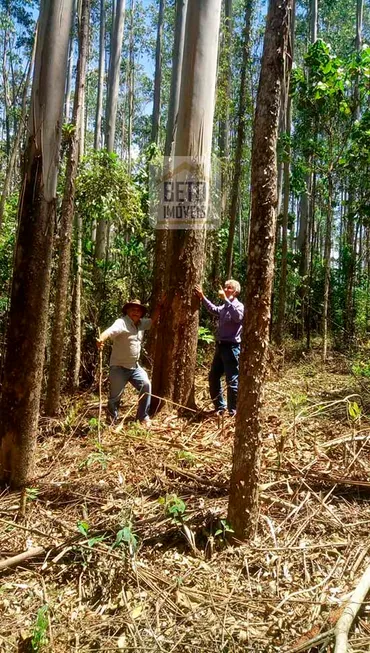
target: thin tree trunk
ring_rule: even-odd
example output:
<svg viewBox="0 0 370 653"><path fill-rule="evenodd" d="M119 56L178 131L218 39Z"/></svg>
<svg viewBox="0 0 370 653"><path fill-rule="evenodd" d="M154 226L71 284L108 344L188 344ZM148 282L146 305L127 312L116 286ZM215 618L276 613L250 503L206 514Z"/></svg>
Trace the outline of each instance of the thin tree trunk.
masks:
<svg viewBox="0 0 370 653"><path fill-rule="evenodd" d="M231 51L232 45L232 0L224 0L224 23L221 60L222 60L222 71L218 84L224 94L222 114L219 125L219 154L221 165L221 212L222 220L225 216L227 203L227 170L229 161L230 147L230 102L232 73L231 62L232 55ZM217 254L219 258L219 250Z"/></svg>
<svg viewBox="0 0 370 653"><path fill-rule="evenodd" d="M75 267L75 273L73 279L73 287L71 309L71 353L69 371L69 387L72 392L77 391L79 384L79 380L81 361L81 300L82 278L82 242L83 226L82 217L79 212L75 217L75 235L76 244Z"/></svg>
<svg viewBox="0 0 370 653"><path fill-rule="evenodd" d="M66 81L65 102L65 109L64 114L65 118L65 122L69 123L71 112L71 93L73 72L74 56L74 49L75 27L75 18L77 6L77 0L74 0L73 9L73 15L72 22L69 45L68 60L67 77Z"/></svg>
<svg viewBox="0 0 370 653"><path fill-rule="evenodd" d="M162 65L162 52L163 30L164 11L165 5L165 0L159 0L159 9L157 29L156 54L155 59L154 93L153 100L152 125L151 136L151 142L158 144L160 119L161 95Z"/></svg>
<svg viewBox="0 0 370 653"><path fill-rule="evenodd" d="M74 215L75 181L77 173L79 142L81 123L81 115L83 108L83 98L85 90L86 70L88 47L89 20L90 0L81 0L81 13L79 21L79 49L72 121L75 127L70 140L67 161L64 193L61 210L60 243L60 250L58 264L54 315L50 347L50 360L45 409L46 415L53 416L58 413L60 405L60 396L63 372L63 360L65 325L67 312L71 254L71 245Z"/></svg>
<svg viewBox="0 0 370 653"><path fill-rule="evenodd" d="M284 192L283 209L282 230L281 253L281 267L279 288L278 311L278 315L276 327L276 341L278 345L282 344L285 322L287 286L287 265L288 243L288 226L289 204L290 182L290 144L287 148L286 158L283 165L284 173ZM286 116L286 131L289 141L291 130L291 96L288 97Z"/></svg>
<svg viewBox="0 0 370 653"><path fill-rule="evenodd" d="M102 125L103 105L104 85L105 63L105 0L100 0L100 21L99 44L99 57L98 80L98 87L96 111L94 141L94 149L97 150L101 149L102 145Z"/></svg>
<svg viewBox="0 0 370 653"><path fill-rule="evenodd" d="M115 9L112 31L109 65L106 110L106 125L105 142L108 152L114 152L114 147L116 126L120 73L120 66L125 14L125 0L117 0L116 11ZM100 219L97 226L97 230L95 248L95 261L101 261L106 259L106 251L108 227L106 219Z"/></svg>
<svg viewBox="0 0 370 653"><path fill-rule="evenodd" d="M233 249L237 216L241 177L242 173L242 157L245 140L246 115L248 108L251 109L248 105L247 69L250 56L250 35L253 0L246 0L245 7L245 17L243 39L243 52L239 92L238 117L237 135L234 164L234 168L230 204L228 240L226 254L226 277L230 279L232 275L233 253Z"/></svg>
<svg viewBox="0 0 370 653"><path fill-rule="evenodd" d="M0 413L0 480L14 487L23 487L32 476L34 462L48 313L51 261L55 215L57 178L68 48L72 11L72 0L44 0L41 5L40 21L33 82L28 144L25 155L24 179L20 196L18 230L7 336L7 347Z"/></svg>
<svg viewBox="0 0 370 653"><path fill-rule="evenodd" d="M120 74L120 68L122 45L124 27L125 9L125 0L117 0L117 4L114 19L114 26L112 36L109 65L107 96L106 121L106 147L109 152L114 152L114 147L119 88Z"/></svg>
<svg viewBox="0 0 370 653"><path fill-rule="evenodd" d="M26 78L24 83L20 117L18 125L18 129L12 146L3 186L0 202L0 232L2 227L6 200L8 196L16 160L21 139L24 129L24 124L27 106L27 98L30 81L34 63L37 39L37 28L36 30L33 47L30 61Z"/></svg>
<svg viewBox="0 0 370 653"><path fill-rule="evenodd" d="M184 406L191 404L195 371L198 328L198 302L194 292L194 285L200 282L203 268L205 235L204 228L173 230L169 232L167 292L166 308L162 316L157 340L153 376L153 394L166 397ZM221 6L221 0L202 0L201 3L189 2L187 14L178 122L175 145L175 157L189 157L189 161L204 157L204 172L208 179L211 151L218 42Z"/></svg>
<svg viewBox="0 0 370 653"><path fill-rule="evenodd" d="M353 337L354 309L354 295L356 260L356 251L354 239L355 230L354 201L355 200L353 191L350 187L348 195L348 206L347 227L345 240L347 248L347 260L345 268L346 275L345 284L346 282L345 300L343 321L344 327L344 340L348 345ZM363 5L363 0L357 0L356 27L356 50L358 55L360 54L362 43ZM359 81L358 76L356 74L354 90L354 98L353 121L360 119L360 110Z"/></svg>
<svg viewBox="0 0 370 653"><path fill-rule="evenodd" d="M323 313L323 346L322 355L324 363L327 357L328 337L329 298L330 286L331 260L331 248L332 226L332 214L333 210L332 206L333 194L333 183L331 170L328 174L328 198L327 215L325 236L324 257L324 290Z"/></svg>
<svg viewBox="0 0 370 653"><path fill-rule="evenodd" d="M134 106L134 98L135 72L134 65L135 67L134 56L134 18L135 0L131 0L130 40L129 47L129 68L128 101L128 118L127 141L127 165L129 174L131 174L131 159L133 122Z"/></svg>
<svg viewBox="0 0 370 653"><path fill-rule="evenodd" d="M318 0L310 0L310 25L311 39L311 43L315 43L317 39L318 12Z"/></svg>
<svg viewBox="0 0 370 653"><path fill-rule="evenodd" d="M9 88L8 79L7 64L7 60L9 37L8 31L6 31L4 36L3 57L2 67L3 83L4 106L5 114L6 143L6 153L9 158L11 148L10 125L10 107Z"/></svg>
<svg viewBox="0 0 370 653"><path fill-rule="evenodd" d="M277 173L276 150L281 92L281 87L284 82L284 62L288 40L290 0L270 1L265 36L253 134L252 159L252 201L247 280L246 311L244 319L240 365L240 385L236 421L235 439L229 498L228 519L238 540L244 540L249 536L253 527L258 503L258 484L262 433L261 424L261 413L264 381L267 359L274 260L274 249L276 229Z"/></svg>

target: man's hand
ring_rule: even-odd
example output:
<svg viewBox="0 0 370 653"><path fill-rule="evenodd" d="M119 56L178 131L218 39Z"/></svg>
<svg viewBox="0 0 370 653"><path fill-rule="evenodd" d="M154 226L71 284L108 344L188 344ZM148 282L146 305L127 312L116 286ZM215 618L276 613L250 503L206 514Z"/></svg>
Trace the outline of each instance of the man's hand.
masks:
<svg viewBox="0 0 370 653"><path fill-rule="evenodd" d="M104 341L99 338L97 338L96 341L96 345L99 350L102 350L104 346Z"/></svg>
<svg viewBox="0 0 370 653"><path fill-rule="evenodd" d="M225 293L222 287L221 286L218 292L219 297L223 300L226 300L227 298Z"/></svg>
<svg viewBox="0 0 370 653"><path fill-rule="evenodd" d="M196 285L194 288L194 291L199 298L202 299L204 298L204 294L200 285Z"/></svg>

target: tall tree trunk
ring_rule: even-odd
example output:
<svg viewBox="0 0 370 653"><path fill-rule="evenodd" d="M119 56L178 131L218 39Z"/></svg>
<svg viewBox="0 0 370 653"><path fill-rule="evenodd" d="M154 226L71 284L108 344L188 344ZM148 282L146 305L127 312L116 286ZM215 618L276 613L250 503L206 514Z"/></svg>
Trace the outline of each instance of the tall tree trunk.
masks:
<svg viewBox="0 0 370 653"><path fill-rule="evenodd" d="M102 145L102 124L103 106L104 84L105 62L105 0L100 0L100 20L99 43L99 57L98 80L98 87L96 111L94 139L94 149L97 150L101 149Z"/></svg>
<svg viewBox="0 0 370 653"><path fill-rule="evenodd" d="M299 338L303 337L304 333L305 324L307 320L307 301L308 289L307 282L309 246L308 235L310 228L312 196L311 192L312 188L312 173L311 169L312 161L312 156L308 156L308 171L306 175L306 190L302 193L301 200L301 215L299 227L299 232L297 240L297 246L300 254L299 263L299 275L301 280L298 288L299 304L296 335ZM311 44L315 43L317 39L318 11L318 0L310 0L310 34Z"/></svg>
<svg viewBox="0 0 370 653"><path fill-rule="evenodd" d="M328 197L327 214L325 235L324 256L324 289L323 312L323 346L322 355L324 363L327 357L328 337L329 298L330 286L331 262L331 243L332 231L333 209L332 203L333 201L333 187L332 172L328 171Z"/></svg>
<svg viewBox="0 0 370 653"><path fill-rule="evenodd" d="M282 227L281 252L281 265L279 285L278 312L276 327L276 341L279 346L282 343L285 324L287 284L287 265L288 243L288 226L290 183L290 162L291 150L290 145L292 110L292 99L290 93L290 77L294 56L295 30L295 0L291 1L291 20L289 36L290 42L289 47L291 56L287 58L285 63L286 67L286 74L284 88L284 101L286 108L284 112L284 117L287 147L283 165L284 193ZM279 208L278 209L278 215L280 215Z"/></svg>
<svg viewBox="0 0 370 653"><path fill-rule="evenodd" d="M83 225L81 213L78 213L75 217L75 240L76 244L75 265L75 273L73 277L73 286L71 308L71 352L68 377L69 387L72 392L77 391L79 384L79 380L81 361L81 300L82 278L82 243Z"/></svg>
<svg viewBox="0 0 370 653"><path fill-rule="evenodd" d="M51 259L55 216L57 178L68 48L72 11L72 0L42 0L32 95L28 145L25 154L24 178L20 198L18 218L18 228L7 338L7 347L0 413L0 480L14 487L23 487L32 476L35 451L48 313Z"/></svg>
<svg viewBox="0 0 370 653"><path fill-rule="evenodd" d="M0 200L0 232L2 227L6 200L8 196L16 160L21 139L23 132L27 106L27 98L30 81L34 63L37 39L37 28L36 30L33 47L30 61L23 89L20 118L17 131L11 150Z"/></svg>
<svg viewBox="0 0 370 653"><path fill-rule="evenodd" d="M106 112L106 147L109 152L114 152L114 147L119 88L121 56L125 13L125 0L117 0L117 4L114 19L114 23L110 53L108 77L107 99Z"/></svg>
<svg viewBox="0 0 370 653"><path fill-rule="evenodd" d="M281 91L281 87L284 82L284 61L288 40L290 0L270 0L267 19L256 110L252 151L252 203L247 280L246 311L244 319L240 365L240 385L238 401L233 462L230 485L228 519L238 539L243 540L250 535L257 509L261 440L261 412L268 347L271 299L274 261L274 245L276 229L277 175L276 149Z"/></svg>
<svg viewBox="0 0 370 653"><path fill-rule="evenodd" d="M127 165L129 173L131 176L132 140L134 109L135 75L134 46L134 18L135 0L131 0L130 25L129 57L128 95L128 113L127 120L128 118L127 139Z"/></svg>
<svg viewBox="0 0 370 653"><path fill-rule="evenodd" d="M355 197L352 189L350 187L348 195L348 204L347 227L345 239L346 250L345 281L346 286L344 312L343 318L344 330L344 340L348 345L354 336L353 330L354 318L354 291L355 279L356 257L356 251L354 239L355 229L355 209L354 205ZM356 25L356 50L359 57L362 46L363 10L363 0L357 0ZM358 75L356 75L354 89L354 98L353 121L360 119L360 109L359 82Z"/></svg>
<svg viewBox="0 0 370 653"><path fill-rule="evenodd" d="M9 34L7 29L4 36L2 69L3 83L4 108L5 114L6 143L6 153L9 158L11 147L10 124L10 105L11 103L9 95L9 87L8 78L7 61L9 38Z"/></svg>
<svg viewBox="0 0 370 653"><path fill-rule="evenodd" d="M310 27L311 43L315 43L317 39L318 12L318 0L310 0Z"/></svg>
<svg viewBox="0 0 370 653"><path fill-rule="evenodd" d="M201 280L204 256L205 229L177 229L169 232L167 293L166 308L162 316L157 340L153 376L153 392L157 395L166 397L184 406L191 403L195 371L198 328L198 302L194 292L194 285ZM211 150L219 27L220 23L221 0L202 0L202 3L190 2L188 6L186 26L178 121L175 145L175 157L205 158L205 173L209 172Z"/></svg>
<svg viewBox="0 0 370 653"><path fill-rule="evenodd" d="M242 170L242 158L245 139L246 116L249 104L248 99L247 70L250 57L250 40L251 20L253 4L253 0L246 0L245 5L245 18L243 40L243 52L239 92L238 117L237 136L235 152L234 169L230 203L228 240L226 254L226 277L230 279L232 275L233 249L238 208Z"/></svg>
<svg viewBox="0 0 370 653"><path fill-rule="evenodd" d="M173 50L171 76L171 84L167 124L166 128L165 155L167 157L171 156L172 147L175 137L175 131L177 120L181 82L181 74L183 59L184 43L186 16L188 0L177 0L176 5L175 33Z"/></svg>
<svg viewBox="0 0 370 653"><path fill-rule="evenodd" d="M73 13L72 22L69 45L67 74L65 96L65 103L64 118L67 123L70 121L71 109L71 93L73 73L74 55L75 22L75 18L77 6L77 0L74 0L73 7Z"/></svg>
<svg viewBox="0 0 370 653"><path fill-rule="evenodd" d="M63 359L65 327L68 301L68 291L71 257L71 245L74 215L75 181L77 173L81 122L81 113L83 109L83 98L85 90L86 71L88 44L89 20L90 0L81 0L81 12L79 20L79 49L72 121L75 128L70 139L67 160L64 194L61 208L59 257L56 284L55 306L50 347L50 361L45 410L47 415L53 416L58 413L60 405L60 396L63 372Z"/></svg>
<svg viewBox="0 0 370 653"><path fill-rule="evenodd" d="M221 61L222 61L222 69L218 86L224 93L222 114L219 124L219 156L221 164L221 210L222 218L225 217L227 202L227 171L230 149L230 102L232 71L231 64L232 52L231 54L232 42L232 0L224 0L224 19Z"/></svg>
<svg viewBox="0 0 370 653"><path fill-rule="evenodd" d="M106 109L106 126L105 141L107 152L113 152L114 148L119 87L121 54L124 27L125 7L125 0L117 0L117 3L114 15L110 52L107 92ZM107 221L104 218L98 221L95 249L95 260L100 261L105 260L106 256L107 233L108 229Z"/></svg>
<svg viewBox="0 0 370 653"><path fill-rule="evenodd" d="M153 100L152 125L151 136L151 142L158 144L160 119L161 97L162 62L162 52L163 30L164 11L165 5L165 0L159 0L159 9L157 29L156 54L155 59L154 93Z"/></svg>
<svg viewBox="0 0 370 653"><path fill-rule="evenodd" d="M188 0L177 0L176 7L175 32L172 61L170 96L166 131L165 150L165 167L169 166L169 158L172 154L172 149L176 131L177 120L181 82L181 72L183 59L186 15ZM164 229L157 229L155 235L155 243L153 269L153 284L152 299L151 303L153 309L164 292L165 286L166 264L166 256L168 237L168 230ZM153 361L158 326L154 326L149 333L147 344L147 351L150 362Z"/></svg>

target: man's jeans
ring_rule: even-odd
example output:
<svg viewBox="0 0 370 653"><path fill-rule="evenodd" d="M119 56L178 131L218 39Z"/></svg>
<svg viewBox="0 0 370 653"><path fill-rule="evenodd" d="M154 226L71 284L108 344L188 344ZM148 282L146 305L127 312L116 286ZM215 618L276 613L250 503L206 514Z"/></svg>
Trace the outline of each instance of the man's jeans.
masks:
<svg viewBox="0 0 370 653"><path fill-rule="evenodd" d="M226 406L222 392L221 379L222 375L225 374L227 387L227 408L230 413L234 414L236 410L238 384L239 366L240 344L224 343L221 342L216 344L216 349L209 376L209 384L210 394L216 410L225 410Z"/></svg>
<svg viewBox="0 0 370 653"><path fill-rule="evenodd" d="M139 392L139 400L136 417L137 420L141 421L148 417L148 413L151 399L151 383L145 370L138 365L135 369L130 369L119 366L111 366L109 375L110 381L110 396L108 404L108 408L111 416L117 419L120 400L127 382L130 382Z"/></svg>

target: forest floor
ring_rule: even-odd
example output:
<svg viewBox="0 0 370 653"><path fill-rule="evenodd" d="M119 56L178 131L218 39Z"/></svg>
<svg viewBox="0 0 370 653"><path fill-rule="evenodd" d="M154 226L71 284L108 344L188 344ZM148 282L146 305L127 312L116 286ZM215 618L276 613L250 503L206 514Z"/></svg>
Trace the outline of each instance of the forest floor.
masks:
<svg viewBox="0 0 370 653"><path fill-rule="evenodd" d="M96 394L83 394L65 401L63 419L41 419L36 478L25 494L2 492L0 506L0 562L33 547L41 547L37 556L1 571L0 602L0 651L50 651L55 653L95 651L192 652L273 652L334 651L334 627L353 589L370 563L370 386L352 376L350 362L340 354L332 354L324 368L317 351L305 356L292 349L283 361L281 354L272 359L264 403L264 429L259 516L249 543L232 547L227 541L227 503L234 430L233 419L218 420L209 414L185 419L165 410L154 420L152 430L145 431L129 418L137 406L135 393L125 393L121 423L111 426L104 412L99 430L99 401ZM370 651L370 599L363 605L350 634L351 651ZM209 409L205 365L197 378L198 405Z"/></svg>

